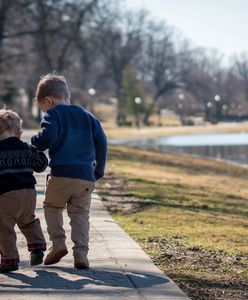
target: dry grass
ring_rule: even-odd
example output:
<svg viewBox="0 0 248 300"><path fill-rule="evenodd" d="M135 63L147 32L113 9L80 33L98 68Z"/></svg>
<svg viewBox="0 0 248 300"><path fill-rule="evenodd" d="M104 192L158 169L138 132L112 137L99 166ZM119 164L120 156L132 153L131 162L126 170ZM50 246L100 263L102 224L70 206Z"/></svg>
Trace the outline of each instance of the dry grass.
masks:
<svg viewBox="0 0 248 300"><path fill-rule="evenodd" d="M248 219L248 191L247 186L248 170L237 166L233 166L220 162L209 160L156 153L120 147L113 147L109 167L111 171L127 177L135 183L130 189L131 193L145 202L149 199L155 201L156 205L137 213L136 216L149 220L140 233L149 236L150 232L156 229L157 235L166 232L167 236L182 234L191 245L222 249L231 253L241 252L248 254L248 240L247 235ZM119 218L124 220L127 216Z"/></svg>
<svg viewBox="0 0 248 300"><path fill-rule="evenodd" d="M106 204L120 224L131 236L135 238L159 266L169 275L194 299L247 299L248 293L248 217L248 190L247 185L248 169L208 159L195 158L164 154L118 146L111 146L110 151L107 176L97 187Z"/></svg>

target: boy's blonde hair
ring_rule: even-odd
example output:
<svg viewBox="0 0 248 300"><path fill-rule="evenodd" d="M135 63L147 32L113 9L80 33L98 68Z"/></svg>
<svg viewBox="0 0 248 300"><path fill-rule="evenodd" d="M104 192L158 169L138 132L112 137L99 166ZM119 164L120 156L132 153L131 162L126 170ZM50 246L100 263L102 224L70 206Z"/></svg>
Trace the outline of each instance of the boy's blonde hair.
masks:
<svg viewBox="0 0 248 300"><path fill-rule="evenodd" d="M35 97L35 101L38 103L43 101L47 96L53 97L59 99L70 99L70 94L68 86L66 81L64 77L60 75L52 74L47 74L41 78L37 86Z"/></svg>
<svg viewBox="0 0 248 300"><path fill-rule="evenodd" d="M15 112L11 110L1 109L0 112L0 135L4 133L7 130L12 130L17 134L19 134L21 132L21 128L22 122L18 114Z"/></svg>

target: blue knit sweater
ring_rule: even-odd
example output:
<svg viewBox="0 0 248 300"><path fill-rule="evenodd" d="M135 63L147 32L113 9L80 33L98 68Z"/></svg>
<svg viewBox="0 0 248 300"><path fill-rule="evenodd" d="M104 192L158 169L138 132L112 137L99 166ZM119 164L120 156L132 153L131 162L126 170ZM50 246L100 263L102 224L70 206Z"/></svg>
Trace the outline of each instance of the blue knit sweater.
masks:
<svg viewBox="0 0 248 300"><path fill-rule="evenodd" d="M41 122L41 131L36 135L32 137L31 142L39 151L44 151L49 148L49 155L50 159L51 175L60 177L77 178L91 181L95 181L101 178L104 174L107 152L107 140L100 123L96 117L86 110L79 106L75 105L58 105L45 113Z"/></svg>

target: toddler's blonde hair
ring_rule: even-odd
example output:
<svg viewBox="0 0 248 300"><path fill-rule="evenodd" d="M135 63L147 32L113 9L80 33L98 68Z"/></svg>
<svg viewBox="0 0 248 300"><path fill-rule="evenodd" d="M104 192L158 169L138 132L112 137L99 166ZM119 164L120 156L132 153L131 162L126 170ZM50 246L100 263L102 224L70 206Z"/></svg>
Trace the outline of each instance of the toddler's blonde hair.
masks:
<svg viewBox="0 0 248 300"><path fill-rule="evenodd" d="M0 135L4 133L7 130L11 131L12 130L17 134L19 134L21 132L21 128L22 122L18 114L15 112L11 110L1 109L0 112Z"/></svg>

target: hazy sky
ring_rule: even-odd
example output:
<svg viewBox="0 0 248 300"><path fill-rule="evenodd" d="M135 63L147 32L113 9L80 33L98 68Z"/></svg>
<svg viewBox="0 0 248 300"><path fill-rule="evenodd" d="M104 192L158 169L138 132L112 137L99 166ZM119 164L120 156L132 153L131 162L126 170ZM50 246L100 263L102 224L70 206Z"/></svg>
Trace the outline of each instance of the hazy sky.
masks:
<svg viewBox="0 0 248 300"><path fill-rule="evenodd" d="M248 0L126 0L129 8L146 8L156 18L160 20L166 20L169 25L172 25L178 29L183 35L191 40L195 46L201 46L209 48L214 48L218 49L226 55L227 57L233 54L238 54L245 51L248 51Z"/></svg>

